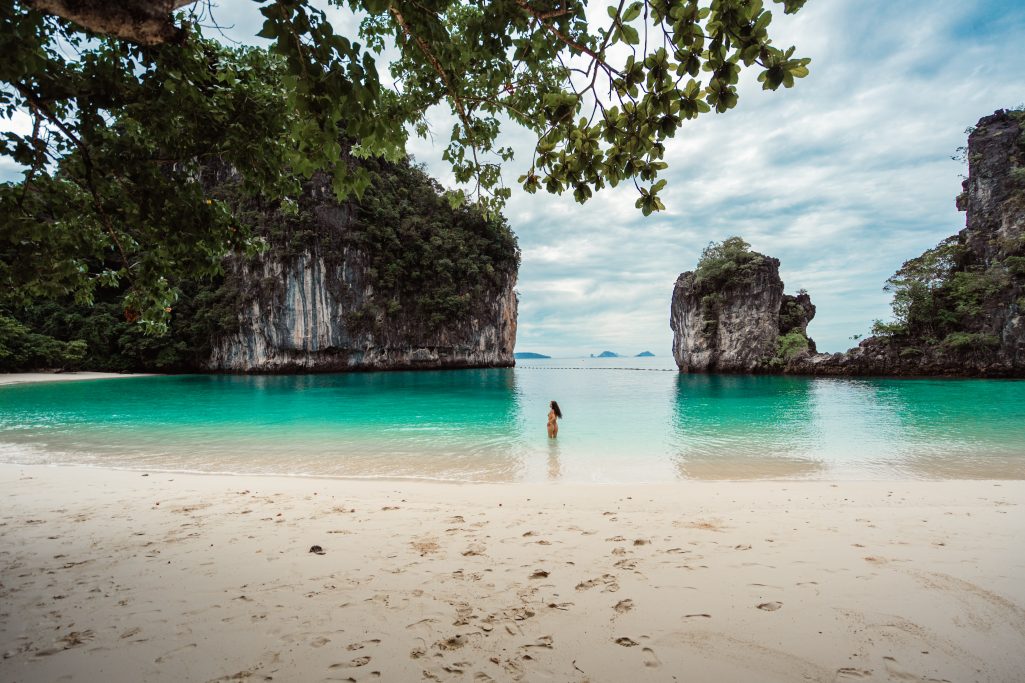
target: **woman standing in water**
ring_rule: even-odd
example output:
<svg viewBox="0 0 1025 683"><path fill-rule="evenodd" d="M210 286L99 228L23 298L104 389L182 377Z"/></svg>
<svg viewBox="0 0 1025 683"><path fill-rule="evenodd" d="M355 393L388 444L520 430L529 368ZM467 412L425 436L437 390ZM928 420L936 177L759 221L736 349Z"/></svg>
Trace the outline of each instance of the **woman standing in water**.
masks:
<svg viewBox="0 0 1025 683"><path fill-rule="evenodd" d="M557 437L558 431L558 424L557 420L562 418L562 414L558 404L555 400L550 401L550 411L548 414L548 421L547 425L548 437L553 439Z"/></svg>

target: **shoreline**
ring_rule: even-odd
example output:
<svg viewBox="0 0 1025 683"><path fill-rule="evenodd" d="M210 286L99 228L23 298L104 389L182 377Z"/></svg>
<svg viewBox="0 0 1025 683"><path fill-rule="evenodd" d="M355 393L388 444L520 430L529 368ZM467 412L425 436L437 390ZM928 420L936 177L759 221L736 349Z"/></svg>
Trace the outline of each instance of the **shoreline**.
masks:
<svg viewBox="0 0 1025 683"><path fill-rule="evenodd" d="M440 482L144 472L88 467L0 464L0 649L5 680L27 682L59 679L124 681L237 680L483 680L694 681L1014 680L1025 665L1025 514L1025 481L690 481L644 484L509 482L454 486Z"/></svg>
<svg viewBox="0 0 1025 683"><path fill-rule="evenodd" d="M8 386L35 383L81 381L91 380L120 379L158 376L158 373L121 373L82 371L80 372L34 372L0 373L0 386Z"/></svg>

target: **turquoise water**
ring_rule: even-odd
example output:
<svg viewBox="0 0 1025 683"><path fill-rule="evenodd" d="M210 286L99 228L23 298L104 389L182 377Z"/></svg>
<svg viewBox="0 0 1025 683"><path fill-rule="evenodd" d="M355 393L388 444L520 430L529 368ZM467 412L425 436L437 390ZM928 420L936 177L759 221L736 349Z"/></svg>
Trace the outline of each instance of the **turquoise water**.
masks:
<svg viewBox="0 0 1025 683"><path fill-rule="evenodd" d="M0 462L82 464L159 470L373 477L397 477L473 481L563 480L604 482L766 478L796 479L1025 478L1025 381L914 380L678 375L668 358L523 362L515 369L292 376L176 376L22 385L0 388ZM547 401L558 399L565 415L557 441L546 439Z"/></svg>

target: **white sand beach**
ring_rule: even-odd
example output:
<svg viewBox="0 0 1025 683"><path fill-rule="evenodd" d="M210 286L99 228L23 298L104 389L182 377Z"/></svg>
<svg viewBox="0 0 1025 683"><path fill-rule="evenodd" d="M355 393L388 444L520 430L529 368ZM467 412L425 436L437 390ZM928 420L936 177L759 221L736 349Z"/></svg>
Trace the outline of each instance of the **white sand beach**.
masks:
<svg viewBox="0 0 1025 683"><path fill-rule="evenodd" d="M456 681L1020 681L1025 667L1025 481L875 482L686 482L665 485L453 484L149 473L82 468L0 465L0 679L7 681L223 681L227 680Z"/></svg>
<svg viewBox="0 0 1025 683"><path fill-rule="evenodd" d="M0 386L41 382L59 382L139 377L152 376L152 374L142 373L118 373L81 371L82 372L32 372L10 373L0 373Z"/></svg>

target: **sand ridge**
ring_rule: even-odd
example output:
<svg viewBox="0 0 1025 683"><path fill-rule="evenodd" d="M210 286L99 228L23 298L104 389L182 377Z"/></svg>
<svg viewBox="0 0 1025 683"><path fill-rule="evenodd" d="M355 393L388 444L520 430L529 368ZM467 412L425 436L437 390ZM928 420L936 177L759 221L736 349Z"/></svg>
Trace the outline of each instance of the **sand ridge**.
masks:
<svg viewBox="0 0 1025 683"><path fill-rule="evenodd" d="M337 680L344 681L674 681L1015 681L1025 669L1025 514L1025 482L724 482L642 486L541 484L467 485L188 475L0 465L0 678L6 681L94 680L117 681Z"/></svg>

